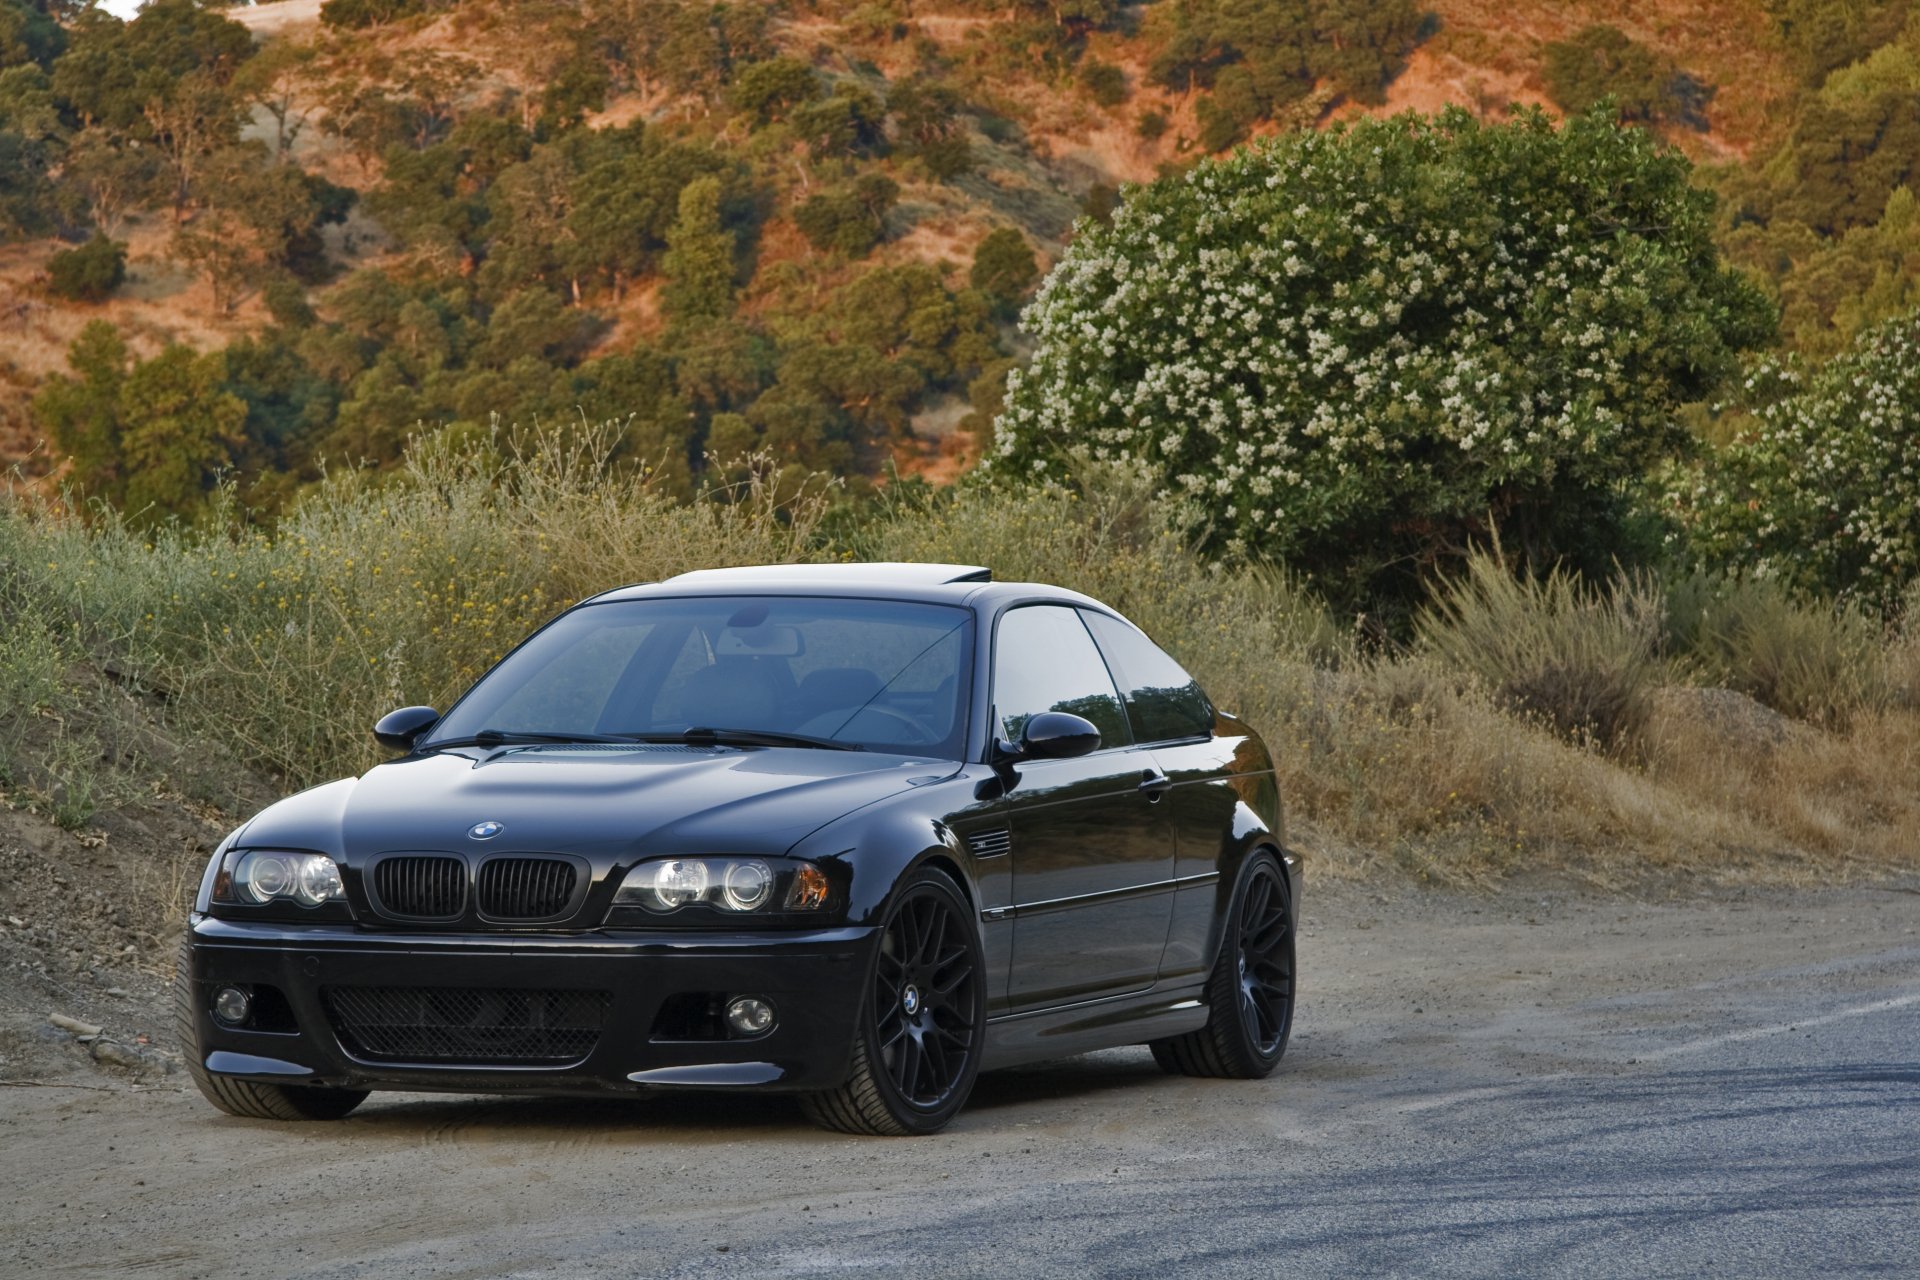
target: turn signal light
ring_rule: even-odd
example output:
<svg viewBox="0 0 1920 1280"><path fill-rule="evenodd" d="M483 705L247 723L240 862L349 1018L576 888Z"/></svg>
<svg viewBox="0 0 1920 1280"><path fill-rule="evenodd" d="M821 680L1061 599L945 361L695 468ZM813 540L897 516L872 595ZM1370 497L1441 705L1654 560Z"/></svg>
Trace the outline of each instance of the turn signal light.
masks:
<svg viewBox="0 0 1920 1280"><path fill-rule="evenodd" d="M826 873L811 863L804 863L799 866L790 885L785 904L788 910L806 911L817 910L826 904L831 889Z"/></svg>

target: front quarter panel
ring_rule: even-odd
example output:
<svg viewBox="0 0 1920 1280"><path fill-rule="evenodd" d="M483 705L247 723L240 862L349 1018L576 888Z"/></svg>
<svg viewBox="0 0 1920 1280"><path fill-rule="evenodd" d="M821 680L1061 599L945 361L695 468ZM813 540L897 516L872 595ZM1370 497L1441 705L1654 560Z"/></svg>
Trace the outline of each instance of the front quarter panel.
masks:
<svg viewBox="0 0 1920 1280"><path fill-rule="evenodd" d="M790 855L829 865L844 886L846 924L871 927L884 921L896 885L914 869L928 864L953 877L974 909L990 975L988 1006L993 1009L1003 1002L1012 939L1011 922L982 921L981 913L1011 904L1012 883L1007 855L976 857L969 838L1006 826L1000 784L991 768L972 764L944 777L928 777L903 792L819 829L791 849Z"/></svg>

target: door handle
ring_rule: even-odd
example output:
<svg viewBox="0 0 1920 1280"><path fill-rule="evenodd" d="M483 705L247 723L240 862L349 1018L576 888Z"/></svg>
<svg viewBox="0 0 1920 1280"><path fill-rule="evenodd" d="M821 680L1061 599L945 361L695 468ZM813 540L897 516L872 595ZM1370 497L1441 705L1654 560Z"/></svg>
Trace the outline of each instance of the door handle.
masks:
<svg viewBox="0 0 1920 1280"><path fill-rule="evenodd" d="M1144 770L1137 789L1152 803L1157 803L1171 788L1173 784L1171 778L1154 770Z"/></svg>

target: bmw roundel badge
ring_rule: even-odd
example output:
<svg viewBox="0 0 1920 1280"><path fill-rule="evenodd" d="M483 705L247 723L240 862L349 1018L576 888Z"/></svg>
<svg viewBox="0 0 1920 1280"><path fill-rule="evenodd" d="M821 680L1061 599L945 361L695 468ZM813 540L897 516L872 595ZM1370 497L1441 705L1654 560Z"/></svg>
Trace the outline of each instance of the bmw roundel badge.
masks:
<svg viewBox="0 0 1920 1280"><path fill-rule="evenodd" d="M500 834L505 829L503 823L496 821L489 820L478 823L471 827L468 834L474 840L489 840Z"/></svg>

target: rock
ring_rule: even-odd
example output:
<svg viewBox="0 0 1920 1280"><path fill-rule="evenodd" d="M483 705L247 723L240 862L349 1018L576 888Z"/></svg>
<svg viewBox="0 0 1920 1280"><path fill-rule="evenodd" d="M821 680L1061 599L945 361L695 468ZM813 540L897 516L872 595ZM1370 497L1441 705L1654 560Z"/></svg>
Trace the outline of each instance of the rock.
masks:
<svg viewBox="0 0 1920 1280"><path fill-rule="evenodd" d="M51 1024L76 1036L99 1036L103 1030L101 1026L89 1023L58 1013L51 1013L48 1018Z"/></svg>
<svg viewBox="0 0 1920 1280"><path fill-rule="evenodd" d="M91 1050L94 1060L102 1064L130 1070L139 1070L147 1065L146 1057L136 1048L102 1038L94 1041Z"/></svg>

